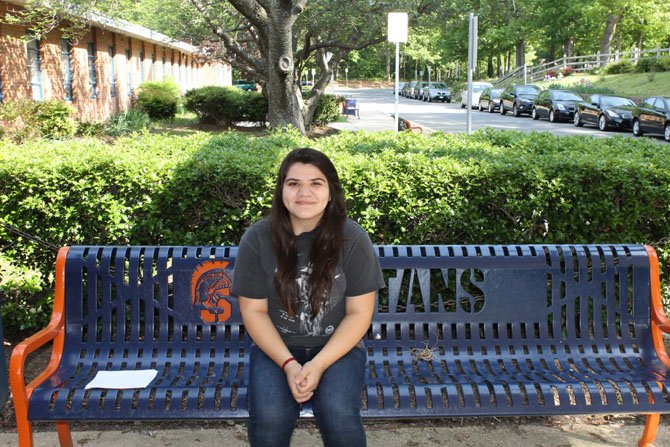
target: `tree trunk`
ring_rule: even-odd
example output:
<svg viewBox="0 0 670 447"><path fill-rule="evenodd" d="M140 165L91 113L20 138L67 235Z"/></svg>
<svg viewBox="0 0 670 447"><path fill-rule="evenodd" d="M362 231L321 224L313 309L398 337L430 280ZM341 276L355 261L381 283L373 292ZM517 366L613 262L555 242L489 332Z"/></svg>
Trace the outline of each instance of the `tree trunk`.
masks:
<svg viewBox="0 0 670 447"><path fill-rule="evenodd" d="M488 78L493 78L495 73L494 72L493 56L491 55L488 56L487 70L487 74Z"/></svg>
<svg viewBox="0 0 670 447"><path fill-rule="evenodd" d="M516 55L516 67L520 67L524 65L525 63L525 41L524 39L521 39L517 40L515 45Z"/></svg>
<svg viewBox="0 0 670 447"><path fill-rule="evenodd" d="M609 55L611 52L613 39L615 35L617 26L623 17L623 13L622 11L619 15L612 14L608 14L600 48L600 67L606 66L609 61Z"/></svg>
<svg viewBox="0 0 670 447"><path fill-rule="evenodd" d="M563 47L563 51L565 58L569 58L573 57L574 45L574 38L570 35L565 41Z"/></svg>
<svg viewBox="0 0 670 447"><path fill-rule="evenodd" d="M556 45L553 41L550 45L548 53L547 62L552 61L554 61L556 58Z"/></svg>
<svg viewBox="0 0 670 447"><path fill-rule="evenodd" d="M503 64L500 50L498 50L497 57L497 77L501 77L502 75L503 69L502 64Z"/></svg>
<svg viewBox="0 0 670 447"><path fill-rule="evenodd" d="M305 134L305 125L301 111L303 102L299 86L295 84L294 73L294 64L292 44L292 26L294 21L289 4L288 8L276 5L268 16L268 35L273 37L268 41L268 80L266 84L268 103L268 120L271 128L284 128L291 126Z"/></svg>

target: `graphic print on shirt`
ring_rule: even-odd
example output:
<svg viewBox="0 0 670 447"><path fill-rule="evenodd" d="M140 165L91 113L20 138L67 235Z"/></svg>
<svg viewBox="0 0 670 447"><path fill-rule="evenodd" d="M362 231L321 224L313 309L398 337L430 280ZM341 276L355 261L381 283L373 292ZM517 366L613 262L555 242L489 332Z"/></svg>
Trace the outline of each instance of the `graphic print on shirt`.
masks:
<svg viewBox="0 0 670 447"><path fill-rule="evenodd" d="M320 311L315 318L311 319L312 310L309 299L311 295L311 288L309 283L309 279L312 272L312 263L307 266L300 268L297 280L300 303L299 320L300 322L299 335L314 336L325 335L322 327L322 321L325 315L330 309L331 305L330 300L326 300L321 307Z"/></svg>

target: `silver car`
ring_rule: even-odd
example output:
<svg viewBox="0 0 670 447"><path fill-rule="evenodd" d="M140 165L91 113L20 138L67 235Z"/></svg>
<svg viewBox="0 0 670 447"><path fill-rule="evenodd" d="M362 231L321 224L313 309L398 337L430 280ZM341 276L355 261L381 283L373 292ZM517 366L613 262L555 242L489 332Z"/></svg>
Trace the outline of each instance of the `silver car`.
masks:
<svg viewBox="0 0 670 447"><path fill-rule="evenodd" d="M451 101L451 92L449 88L446 83L442 82L432 82L424 86L422 95L423 101L431 102L434 101L438 101L450 103Z"/></svg>
<svg viewBox="0 0 670 447"><path fill-rule="evenodd" d="M479 99L482 92L487 88L493 87L492 83L486 82L472 82L472 97L470 101L470 107L478 107L479 103ZM465 108L467 104L468 91L467 87L462 91L461 96L461 108Z"/></svg>

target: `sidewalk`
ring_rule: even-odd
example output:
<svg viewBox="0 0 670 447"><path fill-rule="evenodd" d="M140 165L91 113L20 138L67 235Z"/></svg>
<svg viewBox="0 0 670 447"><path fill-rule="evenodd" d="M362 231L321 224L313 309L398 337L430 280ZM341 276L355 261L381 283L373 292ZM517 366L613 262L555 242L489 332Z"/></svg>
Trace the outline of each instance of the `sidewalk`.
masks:
<svg viewBox="0 0 670 447"><path fill-rule="evenodd" d="M360 111L360 119L352 116L347 117L346 122L336 122L328 124L331 127L343 131L392 131L395 129L394 110L394 103L365 100L360 100L360 89L352 89L344 87L339 87L335 92L336 94L359 100L357 101ZM387 90L390 101L393 101L391 90ZM431 131L431 129L426 129L426 131Z"/></svg>
<svg viewBox="0 0 670 447"><path fill-rule="evenodd" d="M425 421L366 421L368 447L411 447L432 446L471 447L475 446L508 447L528 446L537 447L599 447L603 446L626 447L635 445L643 430L643 419L630 416L596 417L575 417L568 416L545 418L471 418ZM131 422L124 423L111 423L105 427L73 424L73 445L95 447L118 447L133 446L152 447L175 446L201 446L234 447L247 445L246 424L242 422L205 421L201 422ZM322 445L317 429L311 422L300 422L293 436L291 447L309 447ZM46 447L59 445L54 425L39 424L34 437L35 447ZM666 416L662 419L655 447L670 447L670 418ZM0 447L17 446L16 433L5 432L0 434Z"/></svg>

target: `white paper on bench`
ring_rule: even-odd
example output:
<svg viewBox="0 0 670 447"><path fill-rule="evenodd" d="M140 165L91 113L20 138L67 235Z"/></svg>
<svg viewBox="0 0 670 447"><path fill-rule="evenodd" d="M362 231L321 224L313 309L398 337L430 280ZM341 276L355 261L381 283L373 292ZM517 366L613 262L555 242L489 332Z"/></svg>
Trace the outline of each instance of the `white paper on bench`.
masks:
<svg viewBox="0 0 670 447"><path fill-rule="evenodd" d="M152 369L145 370L104 371L98 371L93 380L86 385L85 389L97 388L118 389L123 389L146 388L156 376L159 371Z"/></svg>

